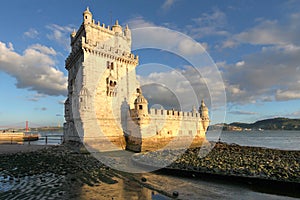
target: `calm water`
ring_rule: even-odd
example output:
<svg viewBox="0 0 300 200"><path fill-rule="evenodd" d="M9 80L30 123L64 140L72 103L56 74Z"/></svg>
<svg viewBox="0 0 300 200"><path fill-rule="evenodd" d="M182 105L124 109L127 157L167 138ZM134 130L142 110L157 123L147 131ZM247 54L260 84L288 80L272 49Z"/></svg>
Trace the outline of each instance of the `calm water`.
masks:
<svg viewBox="0 0 300 200"><path fill-rule="evenodd" d="M212 131L207 132L207 139L210 141L218 141L219 137L222 142L238 144L244 146L254 146L272 148L286 150L300 150L300 131L270 131L267 130L263 131L223 131L220 136L220 132ZM47 145L54 145L61 144L62 140L63 132L61 131L57 132L53 131L48 131L46 132L40 132L40 137L38 141L31 142L31 144L46 145L46 135L47 137Z"/></svg>
<svg viewBox="0 0 300 200"><path fill-rule="evenodd" d="M255 146L271 148L286 150L300 150L300 131L270 131L266 130L264 131L224 131L220 134L214 131L209 131L207 134L207 139L210 141L218 141L219 137L222 142L238 144L244 146Z"/></svg>
<svg viewBox="0 0 300 200"><path fill-rule="evenodd" d="M31 141L30 144L41 145L45 145L47 142L47 145L57 145L62 143L63 131L41 131L43 132L38 132L40 136L38 141ZM25 144L28 143L26 140Z"/></svg>

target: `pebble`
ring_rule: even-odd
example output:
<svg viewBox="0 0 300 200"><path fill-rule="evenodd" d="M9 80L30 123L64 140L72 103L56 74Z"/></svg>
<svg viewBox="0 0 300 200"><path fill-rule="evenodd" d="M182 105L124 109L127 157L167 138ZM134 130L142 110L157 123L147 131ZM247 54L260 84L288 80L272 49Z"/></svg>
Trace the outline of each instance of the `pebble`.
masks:
<svg viewBox="0 0 300 200"><path fill-rule="evenodd" d="M178 197L179 196L179 192L178 191L174 191L173 194L174 197Z"/></svg>
<svg viewBox="0 0 300 200"><path fill-rule="evenodd" d="M146 182L148 180L144 177L142 177L141 180L142 182Z"/></svg>

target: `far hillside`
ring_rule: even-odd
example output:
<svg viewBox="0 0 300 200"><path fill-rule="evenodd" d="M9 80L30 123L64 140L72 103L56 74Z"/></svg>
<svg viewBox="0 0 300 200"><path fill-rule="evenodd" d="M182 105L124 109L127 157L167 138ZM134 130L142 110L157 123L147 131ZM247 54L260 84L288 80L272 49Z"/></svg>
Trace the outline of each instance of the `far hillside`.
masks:
<svg viewBox="0 0 300 200"><path fill-rule="evenodd" d="M257 121L253 123L248 123L236 122L228 124L223 124L223 130L237 131L246 130L294 130L300 130L300 119L295 119L283 118L279 117L279 118L266 119ZM212 125L212 129L217 126L220 126L220 124L216 125Z"/></svg>

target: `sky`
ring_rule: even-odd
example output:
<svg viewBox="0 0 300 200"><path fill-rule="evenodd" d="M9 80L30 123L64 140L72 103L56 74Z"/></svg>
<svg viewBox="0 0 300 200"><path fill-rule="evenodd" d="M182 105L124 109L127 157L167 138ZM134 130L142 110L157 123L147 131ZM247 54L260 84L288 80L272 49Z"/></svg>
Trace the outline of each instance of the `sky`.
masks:
<svg viewBox="0 0 300 200"><path fill-rule="evenodd" d="M143 27L161 27L182 33L201 44L218 68L225 86L226 98L226 119L216 117L212 118L212 124L224 122L229 123L238 121L243 122L254 122L265 118L278 117L300 118L300 2L291 0L283 1L275 0L271 1L221 0L200 1L196 0L151 0L128 1L56 0L49 1L31 0L23 1L11 0L2 2L0 10L1 21L0 42L0 127L24 125L27 119L32 126L45 125L62 125L64 121L64 103L67 92L67 72L64 65L66 58L69 54L70 33L81 25L83 12L88 6L93 14L94 19L108 25L117 19L121 25L129 24L129 28L133 29ZM137 69L139 77L143 77L144 82L154 83L164 80L172 89L171 93L185 95L185 85L172 69L176 69L192 79L193 71L185 60L171 54L148 50L134 52L140 56L140 65ZM161 104L166 101L172 104L173 95L165 93L163 100L159 88L154 92L145 85L144 90L145 96L155 99ZM185 44L183 49L186 53L193 50L192 46ZM208 88L201 86L198 93L206 94ZM165 45L177 38L165 38ZM210 100L207 96L201 95L197 98L204 98L209 104ZM214 80L206 80L212 84Z"/></svg>

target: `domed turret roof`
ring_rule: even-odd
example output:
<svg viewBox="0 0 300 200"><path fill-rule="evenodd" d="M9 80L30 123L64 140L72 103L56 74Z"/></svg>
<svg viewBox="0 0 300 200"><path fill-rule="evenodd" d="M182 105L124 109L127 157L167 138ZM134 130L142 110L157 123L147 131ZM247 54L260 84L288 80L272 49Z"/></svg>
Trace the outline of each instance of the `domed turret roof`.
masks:
<svg viewBox="0 0 300 200"><path fill-rule="evenodd" d="M141 94L140 93L136 99L135 99L134 103L137 104L144 103L148 103L146 98Z"/></svg>
<svg viewBox="0 0 300 200"><path fill-rule="evenodd" d="M135 98L134 104L147 103L148 103L147 99L142 95L142 92L140 88L138 88L137 91L138 95L139 94L136 99Z"/></svg>
<svg viewBox="0 0 300 200"><path fill-rule="evenodd" d="M199 108L200 111L208 110L208 109L205 104L203 99L201 102L200 110Z"/></svg>
<svg viewBox="0 0 300 200"><path fill-rule="evenodd" d="M83 14L92 14L89 9L89 7L87 7Z"/></svg>

